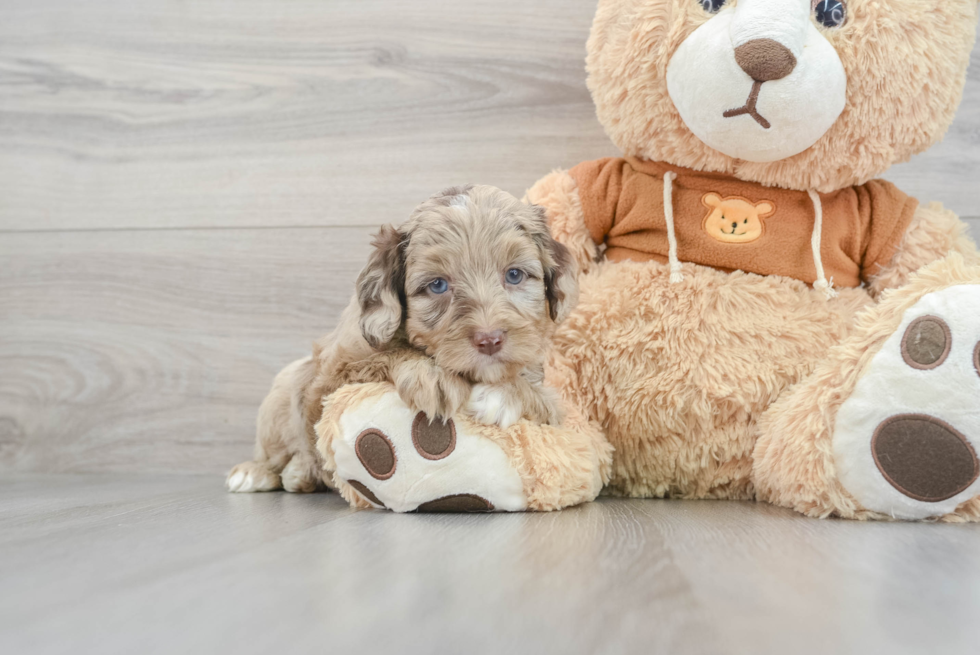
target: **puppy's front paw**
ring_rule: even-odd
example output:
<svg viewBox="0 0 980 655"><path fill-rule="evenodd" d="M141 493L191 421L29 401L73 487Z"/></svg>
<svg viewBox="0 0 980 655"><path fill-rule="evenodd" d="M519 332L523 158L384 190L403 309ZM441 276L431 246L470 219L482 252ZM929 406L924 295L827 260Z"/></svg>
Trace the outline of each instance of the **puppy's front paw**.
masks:
<svg viewBox="0 0 980 655"><path fill-rule="evenodd" d="M521 418L522 408L520 402L504 389L492 385L478 384L473 387L468 404L468 411L477 421L487 424L495 424L505 429L517 422Z"/></svg>
<svg viewBox="0 0 980 655"><path fill-rule="evenodd" d="M470 394L470 386L466 381L454 374L445 372L424 360L418 360L398 367L395 371L394 380L398 394L406 404L426 413L430 417L449 418L456 414L466 401Z"/></svg>

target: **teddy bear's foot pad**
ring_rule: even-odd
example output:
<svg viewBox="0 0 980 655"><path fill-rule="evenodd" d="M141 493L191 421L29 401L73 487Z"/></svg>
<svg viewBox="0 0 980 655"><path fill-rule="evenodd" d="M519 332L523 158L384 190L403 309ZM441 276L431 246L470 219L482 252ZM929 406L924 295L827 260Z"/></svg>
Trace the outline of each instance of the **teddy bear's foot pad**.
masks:
<svg viewBox="0 0 980 655"><path fill-rule="evenodd" d="M977 456L966 437L950 425L932 416L921 414L910 414L891 417L880 424L872 440L872 451L875 463L886 480L897 490L910 498L926 502L937 502L948 499L969 488L980 472Z"/></svg>
<svg viewBox="0 0 980 655"><path fill-rule="evenodd" d="M928 294L906 311L898 330L886 341L838 414L833 440L834 457L841 483L865 508L903 519L922 519L944 515L980 492L980 461L977 456L980 438L980 285L959 285Z"/></svg>
<svg viewBox="0 0 980 655"><path fill-rule="evenodd" d="M346 482L364 501L377 508L384 508L399 512L459 512L520 511L528 508L522 479L500 447L488 438L461 428L452 420L434 420L405 406L396 393L390 392L345 411L340 421L340 434L332 443L336 469L335 480Z"/></svg>

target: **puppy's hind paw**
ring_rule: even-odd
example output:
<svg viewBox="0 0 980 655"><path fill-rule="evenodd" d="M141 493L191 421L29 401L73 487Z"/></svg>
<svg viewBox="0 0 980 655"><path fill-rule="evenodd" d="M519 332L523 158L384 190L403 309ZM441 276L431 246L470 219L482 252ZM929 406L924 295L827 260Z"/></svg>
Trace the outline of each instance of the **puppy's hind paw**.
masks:
<svg viewBox="0 0 980 655"><path fill-rule="evenodd" d="M226 480L226 487L229 492L236 493L242 493L270 491L282 488L280 476L273 471L266 465L260 462L248 461L235 466L229 473Z"/></svg>
<svg viewBox="0 0 980 655"><path fill-rule="evenodd" d="M511 426L521 418L522 410L520 403L504 390L492 385L478 384L473 387L467 408L468 412L478 421L485 424L495 424L505 429Z"/></svg>

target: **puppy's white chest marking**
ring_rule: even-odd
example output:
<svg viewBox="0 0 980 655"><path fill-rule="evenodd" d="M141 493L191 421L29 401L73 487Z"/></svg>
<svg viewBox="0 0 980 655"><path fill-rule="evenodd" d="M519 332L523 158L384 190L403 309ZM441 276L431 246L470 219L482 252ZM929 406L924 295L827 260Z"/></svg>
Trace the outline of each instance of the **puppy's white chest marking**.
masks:
<svg viewBox="0 0 980 655"><path fill-rule="evenodd" d="M468 406L469 413L479 422L487 424L496 424L505 429L517 422L521 417L521 406L513 397L501 388L493 385L478 384L473 387Z"/></svg>

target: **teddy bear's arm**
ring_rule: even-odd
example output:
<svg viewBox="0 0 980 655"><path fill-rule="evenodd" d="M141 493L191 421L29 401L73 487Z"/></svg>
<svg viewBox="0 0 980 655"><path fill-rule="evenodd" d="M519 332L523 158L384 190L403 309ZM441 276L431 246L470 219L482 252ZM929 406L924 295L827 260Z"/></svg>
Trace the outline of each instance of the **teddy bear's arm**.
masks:
<svg viewBox="0 0 980 655"><path fill-rule="evenodd" d="M526 193L524 200L546 208L551 233L553 237L568 248L583 273L588 272L595 264L599 257L599 250L586 226L584 214L576 182L567 170L556 169L536 182Z"/></svg>
<svg viewBox="0 0 980 655"><path fill-rule="evenodd" d="M868 288L870 293L876 297L885 290L904 286L913 272L944 257L951 252L961 253L969 264L980 264L980 257L974 243L967 233L967 226L952 212L943 208L939 202L917 208L910 224L895 253L887 265L870 274Z"/></svg>

